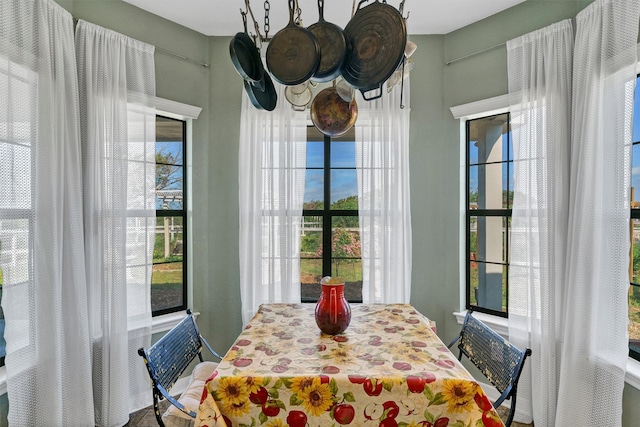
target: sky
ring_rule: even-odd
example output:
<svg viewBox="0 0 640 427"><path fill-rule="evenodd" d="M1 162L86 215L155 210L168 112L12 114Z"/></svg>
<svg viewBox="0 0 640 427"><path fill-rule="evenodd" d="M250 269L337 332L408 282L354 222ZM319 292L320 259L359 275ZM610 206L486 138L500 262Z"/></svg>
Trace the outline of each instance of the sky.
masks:
<svg viewBox="0 0 640 427"><path fill-rule="evenodd" d="M331 168L350 168L332 170L331 195L331 202L346 198L350 196L357 196L357 185L355 167L355 142L335 141L331 143ZM316 201L323 200L323 171L320 169L312 169L307 170L304 202ZM324 145L322 141L307 142L307 168L321 168L324 161Z"/></svg>

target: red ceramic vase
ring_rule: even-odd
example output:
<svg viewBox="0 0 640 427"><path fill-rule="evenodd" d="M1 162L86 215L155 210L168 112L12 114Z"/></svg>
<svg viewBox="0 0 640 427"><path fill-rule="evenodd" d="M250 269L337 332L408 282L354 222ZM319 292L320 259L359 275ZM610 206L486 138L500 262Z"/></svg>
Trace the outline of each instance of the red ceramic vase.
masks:
<svg viewBox="0 0 640 427"><path fill-rule="evenodd" d="M336 284L328 284L322 283L322 291L315 310L315 319L318 326L323 333L331 335L336 335L341 333L348 327L351 317L351 309L344 295L344 283Z"/></svg>

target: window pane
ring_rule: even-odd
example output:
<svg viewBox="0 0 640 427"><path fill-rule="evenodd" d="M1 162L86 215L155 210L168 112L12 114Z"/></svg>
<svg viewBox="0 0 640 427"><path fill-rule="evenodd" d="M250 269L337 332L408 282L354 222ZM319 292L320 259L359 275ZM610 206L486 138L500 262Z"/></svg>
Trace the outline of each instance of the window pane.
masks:
<svg viewBox="0 0 640 427"><path fill-rule="evenodd" d="M468 158L467 171L468 175L467 192L469 203L467 214L468 246L468 261L469 281L468 285L469 299L466 303L491 312L497 311L506 314L506 309L508 246L509 242L507 222L513 198L513 186L512 143L509 128L509 113L467 121L467 142ZM494 216L497 212L501 216Z"/></svg>
<svg viewBox="0 0 640 427"><path fill-rule="evenodd" d="M331 170L331 209L357 209L357 185L356 170Z"/></svg>
<svg viewBox="0 0 640 427"><path fill-rule="evenodd" d="M156 116L156 142L165 142L184 141L184 121L160 116Z"/></svg>
<svg viewBox="0 0 640 427"><path fill-rule="evenodd" d="M182 182L175 184L175 187L180 187L178 188L158 189L156 192L156 210L182 210L184 205L183 200L183 195ZM181 169L183 167L178 167Z"/></svg>
<svg viewBox="0 0 640 427"><path fill-rule="evenodd" d="M307 168L324 168L324 141L308 141L306 154L307 158Z"/></svg>
<svg viewBox="0 0 640 427"><path fill-rule="evenodd" d="M503 209L506 204L506 191L509 180L506 179L506 165L501 163L472 166L469 169L469 175L470 179L469 186L469 197L470 209Z"/></svg>
<svg viewBox="0 0 640 427"><path fill-rule="evenodd" d="M178 306L184 305L183 296L183 262L179 261L153 265L152 275L151 298L152 310L153 312L172 308Z"/></svg>
<svg viewBox="0 0 640 427"><path fill-rule="evenodd" d="M633 142L640 142L640 76L636 82L634 101L633 127Z"/></svg>
<svg viewBox="0 0 640 427"><path fill-rule="evenodd" d="M632 209L640 209L640 189L640 144L634 144L632 147L632 169L631 186L631 190L633 195L632 200ZM640 116L640 109L639 114Z"/></svg>
<svg viewBox="0 0 640 427"><path fill-rule="evenodd" d="M630 348L635 351L640 353L640 286L631 286L629 293L629 340Z"/></svg>
<svg viewBox="0 0 640 427"><path fill-rule="evenodd" d="M513 166L512 162L508 162L503 164L503 179L502 183L503 193L503 209L511 209L513 202L513 184L514 186L513 177Z"/></svg>
<svg viewBox="0 0 640 427"><path fill-rule="evenodd" d="M183 151L183 140L177 140L179 141L156 142L156 154L160 153L160 157L157 156L156 161L158 163L173 165L184 166Z"/></svg>
<svg viewBox="0 0 640 427"><path fill-rule="evenodd" d="M631 282L640 285L640 219L636 218L631 219L633 225L632 242L632 247L631 260L630 260L632 267L632 276L630 279Z"/></svg>
<svg viewBox="0 0 640 427"><path fill-rule="evenodd" d="M353 131L334 139L329 139L312 126L307 131L307 154L304 202L305 215L301 229L301 287L302 300L306 302L318 301L321 290L320 281L323 276L339 276L345 279L347 299L353 302L361 302L362 274L358 219L357 182L355 166L355 132ZM330 163L326 169L324 162Z"/></svg>
<svg viewBox="0 0 640 427"><path fill-rule="evenodd" d="M182 299L184 294L183 255L183 218L180 216L156 217L156 230L153 260L151 295L152 311L157 311L181 306L186 302Z"/></svg>
<svg viewBox="0 0 640 427"><path fill-rule="evenodd" d="M344 278L345 284L345 292L346 296L349 301L361 301L362 297L362 270L359 219L357 216L342 216L338 217L333 217L332 238L331 276Z"/></svg>
<svg viewBox="0 0 640 427"><path fill-rule="evenodd" d="M467 140L469 141L468 145L470 165L506 161L510 159L510 138L508 138L508 114L502 114L496 116L488 117L469 121Z"/></svg>
<svg viewBox="0 0 640 427"><path fill-rule="evenodd" d="M322 230L323 222L321 216L303 216L303 223L301 229L301 258L310 259L321 259L323 254L322 245Z"/></svg>
<svg viewBox="0 0 640 427"><path fill-rule="evenodd" d="M491 310L506 312L506 289L507 267L504 265L481 262L472 262L470 286L470 304L479 307Z"/></svg>
<svg viewBox="0 0 640 427"><path fill-rule="evenodd" d="M1 305L0 308L0 366L4 366L4 359L6 355L6 342L4 338L4 334L5 324L4 314ZM0 267L0 301L2 298L2 293L3 275L2 270ZM0 245L0 253L2 249Z"/></svg>
<svg viewBox="0 0 640 427"><path fill-rule="evenodd" d="M478 277L478 263L473 258L470 262L470 278L469 282L470 294L469 304L472 306L477 306L477 299Z"/></svg>
<svg viewBox="0 0 640 427"><path fill-rule="evenodd" d="M346 167L351 168L356 168L355 159L355 142L335 141L331 141L331 167L334 168Z"/></svg>
<svg viewBox="0 0 640 427"><path fill-rule="evenodd" d="M301 258L300 263L301 285L301 296L303 301L317 301L320 294L320 281L322 277L322 257L323 253L322 242L322 216L304 216L301 231Z"/></svg>
<svg viewBox="0 0 640 427"><path fill-rule="evenodd" d="M472 255L476 260L501 263L506 263L506 233L505 218L501 217L476 217L475 228L470 230Z"/></svg>
<svg viewBox="0 0 640 427"><path fill-rule="evenodd" d="M185 122L178 120L157 116L156 119L156 151L156 209L168 209L183 210L184 162L184 137L183 132Z"/></svg>
<svg viewBox="0 0 640 427"><path fill-rule="evenodd" d="M156 217L156 231L154 251L154 264L168 262L178 260L182 260L183 256L183 218L179 216Z"/></svg>
<svg viewBox="0 0 640 427"><path fill-rule="evenodd" d="M303 209L319 210L324 208L324 174L323 170L312 170L306 170L305 185L304 202Z"/></svg>
<svg viewBox="0 0 640 427"><path fill-rule="evenodd" d="M503 160L508 161L512 161L513 159L513 149L512 144L511 133L509 132L505 132L502 137L503 145Z"/></svg>
<svg viewBox="0 0 640 427"><path fill-rule="evenodd" d="M632 284L629 291L629 324L628 328L630 353L633 358L640 360L640 286L636 286L640 283L640 220L636 218L632 218L632 229L631 238L632 252L630 261L632 268L630 280ZM640 144L634 144L632 150L632 174L631 181L632 200L631 207L632 209L631 216L637 215L640 207ZM633 125L633 131L632 138L634 143L640 142L640 76L636 82L634 98Z"/></svg>

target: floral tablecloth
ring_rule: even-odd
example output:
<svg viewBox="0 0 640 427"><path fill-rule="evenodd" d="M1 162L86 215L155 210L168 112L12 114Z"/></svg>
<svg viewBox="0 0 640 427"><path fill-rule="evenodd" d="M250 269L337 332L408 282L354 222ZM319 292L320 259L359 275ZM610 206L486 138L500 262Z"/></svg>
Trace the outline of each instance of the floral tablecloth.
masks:
<svg viewBox="0 0 640 427"><path fill-rule="evenodd" d="M435 334L433 323L408 304L352 305L352 321L344 333L335 336L323 335L314 322L314 304L268 304L262 306L206 383L195 426L225 426L305 427L349 425L349 426L496 427L503 425L484 392L468 372Z"/></svg>

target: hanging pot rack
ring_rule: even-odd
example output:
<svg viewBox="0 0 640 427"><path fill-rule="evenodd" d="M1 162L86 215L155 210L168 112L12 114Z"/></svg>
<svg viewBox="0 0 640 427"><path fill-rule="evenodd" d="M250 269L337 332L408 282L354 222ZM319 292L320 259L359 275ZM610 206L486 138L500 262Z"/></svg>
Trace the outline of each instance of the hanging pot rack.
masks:
<svg viewBox="0 0 640 427"><path fill-rule="evenodd" d="M270 43L273 38L270 34L271 26L270 19L271 5L270 0L264 0L263 6L264 14L263 27L261 28L251 7L250 0L244 0L245 5L245 9L239 9L242 16L250 17L254 32L248 33L259 51L262 51L262 47L264 43ZM351 14L349 24L356 18L363 20L360 16L356 16L358 12L370 6L373 6L365 11L369 12L376 9L376 14L367 14L374 16L378 19L378 8L385 12L398 13L403 23L402 31L406 40L406 21L409 17L409 13L404 15L405 0L401 0L397 10L392 5L387 5L387 0L353 0ZM409 69L405 74L406 63L409 58L405 55L400 55L400 58L393 65L397 71L393 80L397 82L398 75L407 77ZM294 4L294 16L293 20L296 25L303 27L302 12L299 4L299 0L291 0ZM362 91L364 96L364 89L357 86L358 80L354 79L352 67L352 74L347 76L339 75L333 80L334 84L336 79L345 79L352 80L348 83L356 89ZM389 47L384 39L378 49L385 50L385 56ZM393 85L385 80L378 83L381 88L383 84L388 85L388 90L390 91ZM403 77L401 77L400 84L400 90L404 92ZM364 99L374 99L382 95L382 90L379 90L379 96ZM402 94L400 102L402 109L404 105ZM300 109L300 105L292 105L293 108ZM368 2L372 3L364 7L362 5ZM311 99L307 107L311 104ZM359 69L360 68L356 68L356 73Z"/></svg>

